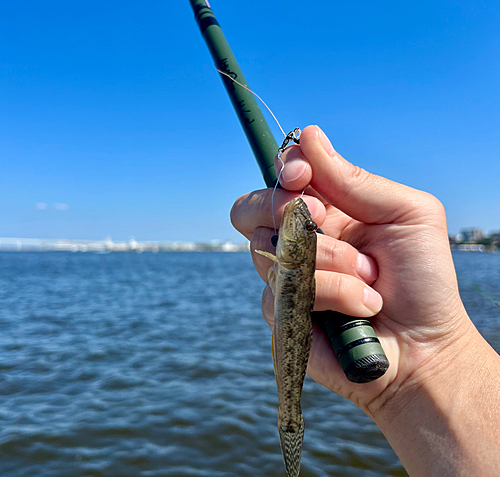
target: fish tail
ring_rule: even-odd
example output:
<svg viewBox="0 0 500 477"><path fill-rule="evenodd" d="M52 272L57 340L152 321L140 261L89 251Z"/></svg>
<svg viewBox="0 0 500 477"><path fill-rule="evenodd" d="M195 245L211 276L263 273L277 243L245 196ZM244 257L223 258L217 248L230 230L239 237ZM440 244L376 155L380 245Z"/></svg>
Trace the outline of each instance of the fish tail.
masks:
<svg viewBox="0 0 500 477"><path fill-rule="evenodd" d="M286 469L287 475L289 477L299 477L302 444L304 435L304 421L301 415L301 422L297 430L282 426L280 420L278 420L278 427L281 447Z"/></svg>

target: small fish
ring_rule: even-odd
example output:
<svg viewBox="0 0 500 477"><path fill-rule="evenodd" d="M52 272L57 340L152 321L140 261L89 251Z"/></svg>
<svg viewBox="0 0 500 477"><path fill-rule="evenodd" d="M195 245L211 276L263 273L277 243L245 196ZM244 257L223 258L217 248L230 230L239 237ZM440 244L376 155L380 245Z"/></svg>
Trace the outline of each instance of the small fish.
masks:
<svg viewBox="0 0 500 477"><path fill-rule="evenodd" d="M274 261L275 265L269 270L268 280L274 295L274 326L272 344L274 368L279 396L278 419L278 427L282 452L288 477L295 477L299 476L301 452L304 433L304 422L301 410L300 401L312 339L312 328L311 315L315 296L316 232L317 228L304 201L299 197L294 199L286 205L280 227L275 256L267 252L260 251L256 252Z"/></svg>

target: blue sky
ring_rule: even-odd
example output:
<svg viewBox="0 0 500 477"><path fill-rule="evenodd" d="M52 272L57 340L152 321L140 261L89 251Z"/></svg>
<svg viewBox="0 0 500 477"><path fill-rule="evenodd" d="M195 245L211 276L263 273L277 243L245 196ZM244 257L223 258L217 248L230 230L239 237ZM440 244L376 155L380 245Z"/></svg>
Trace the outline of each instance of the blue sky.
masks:
<svg viewBox="0 0 500 477"><path fill-rule="evenodd" d="M229 224L229 209L238 195L263 186L260 173L195 22L188 0L169 1L71 2L49 1L0 2L0 236L102 239L177 240L243 239ZM337 150L349 160L370 171L435 194L447 208L449 231L455 233L465 226L478 226L487 231L500 228L500 7L497 1L382 1L334 2L262 1L243 2L211 0L212 7L252 89L266 101L286 130L317 123L327 132ZM277 140L280 131L272 124Z"/></svg>

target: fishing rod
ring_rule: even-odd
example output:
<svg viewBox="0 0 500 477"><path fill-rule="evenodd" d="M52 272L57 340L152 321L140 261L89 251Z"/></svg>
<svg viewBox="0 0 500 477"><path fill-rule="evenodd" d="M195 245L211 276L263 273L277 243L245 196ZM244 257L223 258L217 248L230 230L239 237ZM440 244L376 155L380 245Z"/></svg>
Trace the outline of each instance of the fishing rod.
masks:
<svg viewBox="0 0 500 477"><path fill-rule="evenodd" d="M189 0L202 35L209 49L217 70L222 73L221 78L258 164L267 187L274 187L277 181L273 160L278 152L278 145L255 99L214 14L206 0ZM389 367L389 362L368 319L352 317L330 310L320 312L313 312L313 319L321 324L327 335L348 380L358 383L370 382L382 376ZM243 87L236 83L242 83Z"/></svg>

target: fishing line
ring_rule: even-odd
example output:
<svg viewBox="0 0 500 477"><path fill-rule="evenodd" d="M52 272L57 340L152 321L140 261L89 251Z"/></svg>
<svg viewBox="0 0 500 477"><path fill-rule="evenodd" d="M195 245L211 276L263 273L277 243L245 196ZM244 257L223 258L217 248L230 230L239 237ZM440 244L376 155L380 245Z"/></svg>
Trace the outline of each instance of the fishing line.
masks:
<svg viewBox="0 0 500 477"><path fill-rule="evenodd" d="M281 147L277 156L282 165L278 175L277 180L273 189L271 199L272 215L274 231L274 236L277 236L277 231L275 219L274 206L274 199L275 193L277 188L283 171L285 167L285 164L281 157L283 150Z"/></svg>
<svg viewBox="0 0 500 477"><path fill-rule="evenodd" d="M249 88L240 83L228 74L218 69L217 70L218 72L223 75L227 77L232 81L251 93L259 99L269 112L272 116L274 120L275 120L283 135L286 139L287 136L284 131L279 122L271 110L267 105L260 97L259 95L258 95Z"/></svg>
<svg viewBox="0 0 500 477"><path fill-rule="evenodd" d="M281 146L278 150L278 154L277 156L282 165L282 167L279 172L276 183L274 187L273 192L271 197L272 215L273 220L274 234L275 234L271 240L272 244L276 246L275 241L276 241L277 231L275 219L274 208L274 196L280 180L283 171L286 165L281 157L284 151L290 142L300 143L300 137L301 131L299 128L295 128L295 129L287 134Z"/></svg>
<svg viewBox="0 0 500 477"><path fill-rule="evenodd" d="M276 247L277 237L277 230L274 209L274 198L276 190L278 187L282 173L286 165L280 156L291 141L299 145L301 129L297 128L287 134L286 135L278 120L271 110L259 95L246 86L240 83L227 73L217 69L219 73L227 77L232 81L251 93L260 100L269 112L277 124L282 133L285 138L281 146L278 150L277 158L278 158L282 165L277 178L272 194L271 199L272 217L273 221L274 235L271 240L272 244Z"/></svg>

